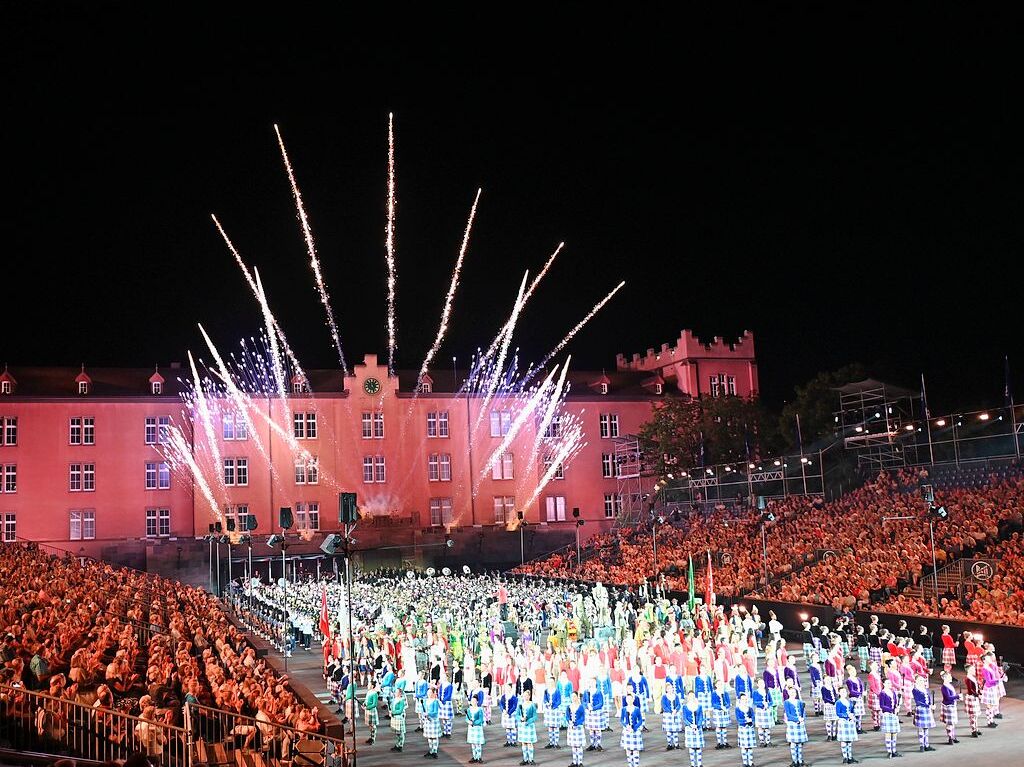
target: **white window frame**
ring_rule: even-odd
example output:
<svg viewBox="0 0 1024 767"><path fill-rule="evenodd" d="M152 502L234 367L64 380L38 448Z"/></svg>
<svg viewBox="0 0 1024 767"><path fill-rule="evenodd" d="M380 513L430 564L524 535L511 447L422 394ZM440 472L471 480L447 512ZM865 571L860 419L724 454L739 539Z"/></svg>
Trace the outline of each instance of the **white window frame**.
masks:
<svg viewBox="0 0 1024 767"><path fill-rule="evenodd" d="M235 473L236 485L241 487L248 486L248 467L247 458L243 457L239 457L235 459Z"/></svg>
<svg viewBox="0 0 1024 767"><path fill-rule="evenodd" d="M145 481L144 486L146 490L156 490L158 487L158 475L157 462L145 462Z"/></svg>
<svg viewBox="0 0 1024 767"><path fill-rule="evenodd" d="M5 380L0 382L0 394L8 395L12 394L12 388L11 381Z"/></svg>
<svg viewBox="0 0 1024 767"><path fill-rule="evenodd" d="M235 486L235 459L225 457L223 460L223 470L224 486Z"/></svg>
<svg viewBox="0 0 1024 767"><path fill-rule="evenodd" d="M69 422L69 445L76 446L82 444L82 417L70 417Z"/></svg>
<svg viewBox="0 0 1024 767"><path fill-rule="evenodd" d="M146 508L145 531L145 536L148 538L154 538L158 537L158 509L154 508Z"/></svg>
<svg viewBox="0 0 1024 767"><path fill-rule="evenodd" d="M663 394L663 384L661 383L655 383L655 394L659 395Z"/></svg>
<svg viewBox="0 0 1024 767"><path fill-rule="evenodd" d="M370 411L361 412L361 435L362 439L372 439L373 434L372 415Z"/></svg>
<svg viewBox="0 0 1024 767"><path fill-rule="evenodd" d="M436 527L442 526L447 527L451 525L454 519L453 506L453 499L449 497L430 498L430 520L431 526Z"/></svg>
<svg viewBox="0 0 1024 767"><path fill-rule="evenodd" d="M296 526L298 530L319 530L319 502L297 502L294 504L296 517Z"/></svg>
<svg viewBox="0 0 1024 767"><path fill-rule="evenodd" d="M245 504L237 504L232 510L236 520L236 531L245 532L248 530L248 521L250 517L255 516L249 511L249 506L246 502Z"/></svg>
<svg viewBox="0 0 1024 767"><path fill-rule="evenodd" d="M374 479L375 483L386 483L386 465L385 456L381 455L377 455L373 457L374 461Z"/></svg>
<svg viewBox="0 0 1024 767"><path fill-rule="evenodd" d="M5 464L0 467L3 481L0 487L0 492L7 494L17 493L17 464Z"/></svg>
<svg viewBox="0 0 1024 767"><path fill-rule="evenodd" d="M600 385L600 394L603 395L607 395L609 390L608 385L607 383L602 382Z"/></svg>
<svg viewBox="0 0 1024 767"><path fill-rule="evenodd" d="M622 511L622 498L620 494L616 493L604 493L604 503L605 519L611 519L617 517Z"/></svg>
<svg viewBox="0 0 1024 767"><path fill-rule="evenodd" d="M154 395L162 395L162 383L158 381L152 381L151 384L151 393Z"/></svg>
<svg viewBox="0 0 1024 767"><path fill-rule="evenodd" d="M17 542L16 512L5 512L3 515L3 531L2 536L3 542L10 543Z"/></svg>
<svg viewBox="0 0 1024 767"><path fill-rule="evenodd" d="M82 484L83 492L91 492L95 491L96 480L95 477L95 463L82 463Z"/></svg>
<svg viewBox="0 0 1024 767"><path fill-rule="evenodd" d="M160 490L169 490L171 486L171 474L169 464L166 462L160 462L157 466L158 483L157 488Z"/></svg>
<svg viewBox="0 0 1024 767"><path fill-rule="evenodd" d="M619 468L619 463L615 454L613 453L602 453L602 478L616 478L620 475Z"/></svg>
<svg viewBox="0 0 1024 767"><path fill-rule="evenodd" d="M16 446L18 434L18 417L5 417L2 419L3 429L3 446Z"/></svg>
<svg viewBox="0 0 1024 767"><path fill-rule="evenodd" d="M306 463L304 458L296 458L294 465L294 480L296 485L302 485L306 484Z"/></svg>
<svg viewBox="0 0 1024 767"><path fill-rule="evenodd" d="M170 436L171 420L169 416L160 416L158 419L158 440L159 444L168 444L170 441Z"/></svg>
<svg viewBox="0 0 1024 767"><path fill-rule="evenodd" d="M560 462L552 476L552 479L557 480L564 480L564 465ZM544 465L544 475L546 476L551 467L553 460L551 455L545 454L543 461Z"/></svg>
<svg viewBox="0 0 1024 767"><path fill-rule="evenodd" d="M434 453L428 456L428 482L436 482L440 481L439 454Z"/></svg>
<svg viewBox="0 0 1024 767"><path fill-rule="evenodd" d="M494 504L495 524L506 524L514 518L515 512L515 496L494 496Z"/></svg>
<svg viewBox="0 0 1024 767"><path fill-rule="evenodd" d="M78 391L79 395L87 395L89 392L89 383L81 380L78 384Z"/></svg>
<svg viewBox="0 0 1024 767"><path fill-rule="evenodd" d="M82 445L95 445L95 417L82 417Z"/></svg>
<svg viewBox="0 0 1024 767"><path fill-rule="evenodd" d="M494 463L492 467L492 480L514 480L514 454L510 451L502 454Z"/></svg>
<svg viewBox="0 0 1024 767"><path fill-rule="evenodd" d="M69 540L94 540L96 536L96 529L95 510L91 509L72 509L69 513Z"/></svg>
<svg viewBox="0 0 1024 767"><path fill-rule="evenodd" d="M374 457L368 455L363 457L363 468L362 481L366 484L372 484L374 481Z"/></svg>
<svg viewBox="0 0 1024 767"><path fill-rule="evenodd" d="M438 427L438 438L449 438L449 415L448 411L437 411Z"/></svg>
<svg viewBox="0 0 1024 767"><path fill-rule="evenodd" d="M305 412L305 422L306 426L305 430L306 434L306 439L317 439L317 416L315 412Z"/></svg>
<svg viewBox="0 0 1024 767"><path fill-rule="evenodd" d="M69 466L69 492L81 492L82 488L82 463L71 463Z"/></svg>
<svg viewBox="0 0 1024 767"><path fill-rule="evenodd" d="M564 496L546 496L545 502L546 512L546 522L558 522L565 521L566 517L566 500Z"/></svg>
<svg viewBox="0 0 1024 767"><path fill-rule="evenodd" d="M305 439L305 413L293 413L293 438L298 439Z"/></svg>
<svg viewBox="0 0 1024 767"><path fill-rule="evenodd" d="M554 415L545 428L543 437L548 439L560 437L561 431L561 415Z"/></svg>
<svg viewBox="0 0 1024 767"><path fill-rule="evenodd" d="M733 375L728 375L726 379L726 389L729 396L736 396L736 377Z"/></svg>
<svg viewBox="0 0 1024 767"><path fill-rule="evenodd" d="M451 454L440 454L440 481L445 482L451 482Z"/></svg>
<svg viewBox="0 0 1024 767"><path fill-rule="evenodd" d="M155 445L157 442L157 421L156 417L145 417L144 440L144 445Z"/></svg>

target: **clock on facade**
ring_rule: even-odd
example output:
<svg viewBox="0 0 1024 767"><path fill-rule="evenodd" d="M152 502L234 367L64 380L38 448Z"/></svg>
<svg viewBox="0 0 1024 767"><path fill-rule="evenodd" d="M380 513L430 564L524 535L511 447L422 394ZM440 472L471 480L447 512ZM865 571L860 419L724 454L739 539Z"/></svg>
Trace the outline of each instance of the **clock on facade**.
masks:
<svg viewBox="0 0 1024 767"><path fill-rule="evenodd" d="M364 390L367 394L374 395L378 393L381 389L381 383L375 378L366 378L363 385Z"/></svg>

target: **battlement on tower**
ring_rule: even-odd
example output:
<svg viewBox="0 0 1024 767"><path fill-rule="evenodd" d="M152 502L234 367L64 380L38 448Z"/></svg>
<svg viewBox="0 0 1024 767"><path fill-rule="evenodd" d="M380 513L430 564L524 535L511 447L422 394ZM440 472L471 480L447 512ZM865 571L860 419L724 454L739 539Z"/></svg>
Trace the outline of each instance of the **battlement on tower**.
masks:
<svg viewBox="0 0 1024 767"><path fill-rule="evenodd" d="M709 344L702 341L690 330L685 328L674 346L667 343L663 344L659 351L649 347L644 355L635 352L630 360L623 354L616 355L616 369L620 371L657 371L669 365L682 363L688 360L729 360L754 362L755 358L755 349L753 332L746 331L734 342L727 342L721 337L715 337Z"/></svg>

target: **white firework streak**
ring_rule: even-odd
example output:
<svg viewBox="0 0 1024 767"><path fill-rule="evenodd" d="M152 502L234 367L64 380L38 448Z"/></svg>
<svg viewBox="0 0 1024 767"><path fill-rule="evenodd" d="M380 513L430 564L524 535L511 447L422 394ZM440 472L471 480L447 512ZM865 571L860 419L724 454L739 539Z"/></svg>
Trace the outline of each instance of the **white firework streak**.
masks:
<svg viewBox="0 0 1024 767"><path fill-rule="evenodd" d="M396 268L394 240L395 234L395 161L393 119L393 113L389 113L388 134L388 194L386 240L387 284L387 314L388 336L388 371L390 375L394 375L394 362L396 346Z"/></svg>
<svg viewBox="0 0 1024 767"><path fill-rule="evenodd" d="M240 255L215 215L211 214L214 223L227 246L234 257L256 299L260 302L260 291L248 268L243 261ZM280 341L289 360L298 373L304 377L302 367L287 341L285 336L276 319L271 313L270 317L273 321L273 332L268 328L268 334L275 333Z"/></svg>
<svg viewBox="0 0 1024 767"><path fill-rule="evenodd" d="M563 365L558 381L545 409L537 429L527 465L531 467L535 464L539 450L545 434L556 413L564 399L566 392L565 381L571 360L571 354Z"/></svg>
<svg viewBox="0 0 1024 767"><path fill-rule="evenodd" d="M557 365L528 398L511 424L509 429L482 468L479 476L476 481L474 492L479 483L493 467L516 437L530 416L535 413L551 386L552 379L558 370Z"/></svg>
<svg viewBox="0 0 1024 767"><path fill-rule="evenodd" d="M302 199L279 127L275 123L274 128L290 183L307 250L322 304L325 310L332 339L336 349L343 374L347 376L348 372L333 311L331 307L329 294L322 275L314 240Z"/></svg>
<svg viewBox="0 0 1024 767"><path fill-rule="evenodd" d="M417 384L421 381L434 357L438 351L447 331L455 293L459 285L460 275L482 189L478 189L468 219L456 264L454 269L443 309L437 334L421 366L417 379Z"/></svg>
<svg viewBox="0 0 1024 767"><path fill-rule="evenodd" d="M263 316L270 349L271 367L278 394L285 412L285 423L292 423L291 405L286 391L285 376L280 357L277 334L274 329L275 321L269 307L258 270L254 266L253 271L255 283L258 290L257 297ZM300 377L305 378L300 368L297 373Z"/></svg>
<svg viewBox="0 0 1024 767"><path fill-rule="evenodd" d="M209 504L215 519L222 520L222 512L202 471L195 459L187 439L178 427L174 426L170 429L169 434L168 452L162 454L172 466L184 464L199 487L202 494Z"/></svg>
<svg viewBox="0 0 1024 767"><path fill-rule="evenodd" d="M547 354L537 366L533 375L536 375L536 370L543 369L545 365L567 345L571 340L603 307L626 283L622 281L600 301L594 306L591 310L556 346L552 351Z"/></svg>
<svg viewBox="0 0 1024 767"><path fill-rule="evenodd" d="M504 370L504 364L513 335L514 329L521 311L524 292L528 275L528 270L522 280L511 315L499 334L501 340L497 358L490 368L493 372L488 376L485 396L474 427L474 431L478 428L498 386Z"/></svg>
<svg viewBox="0 0 1024 767"><path fill-rule="evenodd" d="M216 467L221 465L221 456L207 401L192 353L187 351L188 359L193 378L193 394L201 425L211 452L214 457Z"/></svg>
<svg viewBox="0 0 1024 767"><path fill-rule="evenodd" d="M534 279L527 290L523 299L523 307L527 303L538 285L546 274L561 250L564 246L564 242L560 242L541 270ZM483 356L485 359L491 357L502 337L501 332L491 343L488 349ZM507 329L507 323L505 327L503 331Z"/></svg>
<svg viewBox="0 0 1024 767"><path fill-rule="evenodd" d="M583 432L579 424L573 424L559 446L551 457L551 463L527 501L520 509L524 511L532 506L543 490L553 478L559 466L565 463L587 444L582 441Z"/></svg>

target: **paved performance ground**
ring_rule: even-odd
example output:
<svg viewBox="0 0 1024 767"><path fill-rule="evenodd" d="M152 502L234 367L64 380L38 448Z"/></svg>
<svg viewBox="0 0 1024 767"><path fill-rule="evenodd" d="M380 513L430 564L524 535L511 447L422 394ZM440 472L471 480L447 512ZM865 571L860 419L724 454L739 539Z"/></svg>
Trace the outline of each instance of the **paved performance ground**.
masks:
<svg viewBox="0 0 1024 767"><path fill-rule="evenodd" d="M962 706L957 731L960 744L946 745L945 731L936 713L937 726L931 730L931 742L936 751L925 753L918 752L917 732L909 718L901 716L902 730L899 737L899 750L905 756L892 762L903 767L944 767L969 765L973 767L1009 767L1024 763L1024 680L1012 679L1007 687L1008 695L1002 701L1003 718L996 729L985 728L983 713L979 721L984 735L972 740ZM452 740L442 740L438 760L423 759L427 747L421 733L412 732L416 725L415 715L410 711L405 750L401 753L389 751L395 740L382 713L376 745L366 746L367 732L361 721L357 733L358 767L384 767L420 764L445 766L466 765L471 757L464 720L457 716ZM647 722L652 732L644 734L646 749L641 756L641 764L645 767L689 766L688 753L684 750L667 752L659 717L653 714ZM808 721L809 742L805 744L804 758L806 765L843 765L839 744L825 741L823 719L811 717ZM289 660L289 675L316 692L322 701L327 701L321 672L319 648L310 653L299 651ZM497 712L486 730L485 763L497 767L518 767L523 755L519 748L502 748L504 735ZM604 752L584 752L584 765L598 767L625 766L625 754L620 748L617 722L612 721L613 731L604 733ZM781 724L773 729L774 748L758 748L753 752L756 767L788 767L791 761L788 745L784 740L785 728ZM706 732L703 764L709 767L740 766L740 750L735 748L736 730L734 723L728 734L733 749L716 751L714 733ZM867 717L868 730L854 746L854 756L867 766L887 763L882 734L872 731ZM538 766L569 767L572 752L565 746L565 731L561 733L562 750L544 750L547 732L539 720L535 759ZM283 668L283 660L279 654L271 653L270 658L276 667ZM937 686L933 675L933 689Z"/></svg>

